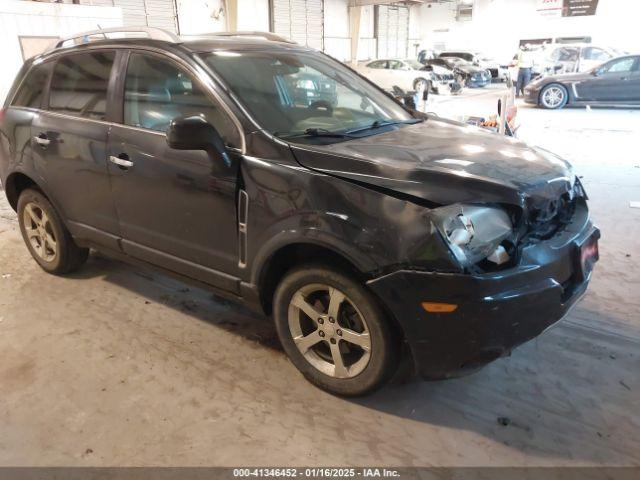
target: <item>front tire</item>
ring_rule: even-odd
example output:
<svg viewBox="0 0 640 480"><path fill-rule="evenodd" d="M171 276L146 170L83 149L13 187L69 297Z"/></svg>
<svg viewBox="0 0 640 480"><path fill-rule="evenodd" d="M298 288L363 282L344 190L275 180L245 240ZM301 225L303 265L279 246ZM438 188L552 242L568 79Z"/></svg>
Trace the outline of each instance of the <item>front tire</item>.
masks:
<svg viewBox="0 0 640 480"><path fill-rule="evenodd" d="M89 250L77 246L52 205L46 197L38 191L33 189L26 189L20 195L17 206L18 218L21 232L24 240L32 256L44 271L54 274L64 274L75 270L88 259Z"/></svg>
<svg viewBox="0 0 640 480"><path fill-rule="evenodd" d="M430 92L431 90L431 83L430 81L423 78L418 78L414 81L413 85L413 89L417 92L420 88L424 91Z"/></svg>
<svg viewBox="0 0 640 480"><path fill-rule="evenodd" d="M292 362L309 381L326 391L343 396L357 396L369 393L383 386L396 371L398 359L398 342L395 333L373 295L359 282L337 270L318 265L308 265L291 270L280 283L274 296L274 316L278 335L285 351Z"/></svg>
<svg viewBox="0 0 640 480"><path fill-rule="evenodd" d="M568 103L568 91L562 84L551 84L545 87L544 87L540 94L539 100L539 104L546 109L561 109Z"/></svg>

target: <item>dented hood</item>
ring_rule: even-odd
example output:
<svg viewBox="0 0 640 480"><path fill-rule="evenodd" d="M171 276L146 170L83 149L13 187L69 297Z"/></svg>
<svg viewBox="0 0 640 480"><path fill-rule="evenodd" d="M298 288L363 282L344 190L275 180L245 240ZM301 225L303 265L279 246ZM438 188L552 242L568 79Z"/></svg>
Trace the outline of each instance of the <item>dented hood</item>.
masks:
<svg viewBox="0 0 640 480"><path fill-rule="evenodd" d="M411 197L436 205L441 205L459 202L493 202L514 204L522 207L558 197L573 187L574 178L569 164L551 153L538 148L533 148L517 140L447 120L429 118L422 123L395 127L387 132L328 145L291 145L293 153L300 164L311 169L366 185Z"/></svg>

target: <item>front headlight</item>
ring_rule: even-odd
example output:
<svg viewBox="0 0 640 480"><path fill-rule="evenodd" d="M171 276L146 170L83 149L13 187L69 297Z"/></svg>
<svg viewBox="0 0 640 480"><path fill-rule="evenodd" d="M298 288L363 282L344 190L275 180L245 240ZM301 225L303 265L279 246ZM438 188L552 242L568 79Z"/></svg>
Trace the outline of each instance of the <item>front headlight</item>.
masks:
<svg viewBox="0 0 640 480"><path fill-rule="evenodd" d="M498 265L505 263L509 260L509 255L506 250L501 244L513 232L513 226L509 214L502 208L477 205L456 204L435 209L432 212L435 225L448 243L451 250L462 266L468 267L486 259Z"/></svg>

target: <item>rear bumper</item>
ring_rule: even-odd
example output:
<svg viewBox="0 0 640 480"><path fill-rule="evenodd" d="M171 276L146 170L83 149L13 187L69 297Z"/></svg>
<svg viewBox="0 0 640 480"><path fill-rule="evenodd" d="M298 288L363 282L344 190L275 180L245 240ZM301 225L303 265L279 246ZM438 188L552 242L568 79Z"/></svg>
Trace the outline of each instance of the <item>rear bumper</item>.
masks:
<svg viewBox="0 0 640 480"><path fill-rule="evenodd" d="M507 354L515 347L535 337L564 317L569 310L585 293L590 279L590 273L584 278L578 266L579 246L593 237L599 238L601 232L587 219L581 226L573 225L557 237L524 249L519 266L502 272L480 275L456 274L402 270L371 281L369 285L386 304L403 328L406 340L411 350L417 371L423 377L429 379L450 378L474 371L499 357ZM426 313L420 302L438 302L458 305L452 313Z"/></svg>

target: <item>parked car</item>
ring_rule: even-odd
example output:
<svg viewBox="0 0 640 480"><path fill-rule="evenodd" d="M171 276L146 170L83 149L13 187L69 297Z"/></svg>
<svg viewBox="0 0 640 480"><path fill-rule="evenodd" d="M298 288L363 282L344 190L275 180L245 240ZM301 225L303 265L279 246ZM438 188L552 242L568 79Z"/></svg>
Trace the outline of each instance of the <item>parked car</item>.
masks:
<svg viewBox="0 0 640 480"><path fill-rule="evenodd" d="M458 82L465 86L473 88L485 87L491 83L491 76L490 72L474 65L467 61L457 57L440 57L435 59L427 60L425 64L427 66L446 68L452 72Z"/></svg>
<svg viewBox="0 0 640 480"><path fill-rule="evenodd" d="M426 90L432 93L458 93L461 89L460 85L455 85L455 79L449 75L439 75L432 71L425 69L423 65L416 60L382 59L368 62L358 67L357 71L376 84L387 91L391 91L394 87L398 87L404 90Z"/></svg>
<svg viewBox="0 0 640 480"><path fill-rule="evenodd" d="M440 58L460 58L478 67L489 71L493 80L496 81L506 81L509 74L509 66L502 64L496 60L486 55L477 52L459 51L444 51L437 56Z"/></svg>
<svg viewBox="0 0 640 480"><path fill-rule="evenodd" d="M471 372L537 335L559 320L586 290L597 255L598 230L590 219L584 190L569 164L549 152L459 123L407 110L370 82L333 58L266 33L263 40L237 33L187 40L147 27L149 38L108 38L114 30L83 34L48 52L25 62L0 113L0 178L29 252L46 273L67 274L87 261L89 248L193 282L272 317L284 351L306 378L322 388L339 395L361 395L381 386L392 376L404 351L421 375L435 380ZM316 89L316 83L335 83L336 102L297 103L293 89ZM312 75L316 82L296 81Z"/></svg>
<svg viewBox="0 0 640 480"><path fill-rule="evenodd" d="M590 71L595 67L613 58L620 56L622 53L612 48L586 43L576 43L574 44L544 44L535 49L535 62L533 70L533 74L542 76L559 74L564 73L576 73Z"/></svg>
<svg viewBox="0 0 640 480"><path fill-rule="evenodd" d="M330 106L335 106L337 103L337 95L335 82L327 82L321 76L302 73L292 79L293 83L287 87L291 88L292 96L291 101L295 104L303 106L309 106L315 103L325 102Z"/></svg>
<svg viewBox="0 0 640 480"><path fill-rule="evenodd" d="M549 109L559 109L567 105L640 105L640 55L631 55L616 58L586 72L554 75L539 78L528 85L525 89L525 102Z"/></svg>

